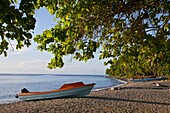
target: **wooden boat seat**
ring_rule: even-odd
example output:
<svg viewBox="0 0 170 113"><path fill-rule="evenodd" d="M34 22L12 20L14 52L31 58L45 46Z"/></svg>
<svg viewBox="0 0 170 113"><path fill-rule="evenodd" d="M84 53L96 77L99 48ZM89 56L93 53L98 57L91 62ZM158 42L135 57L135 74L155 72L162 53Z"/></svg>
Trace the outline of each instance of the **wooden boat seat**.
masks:
<svg viewBox="0 0 170 113"><path fill-rule="evenodd" d="M75 83L65 84L58 90L65 90L75 88L81 87L85 85L83 82L77 82Z"/></svg>

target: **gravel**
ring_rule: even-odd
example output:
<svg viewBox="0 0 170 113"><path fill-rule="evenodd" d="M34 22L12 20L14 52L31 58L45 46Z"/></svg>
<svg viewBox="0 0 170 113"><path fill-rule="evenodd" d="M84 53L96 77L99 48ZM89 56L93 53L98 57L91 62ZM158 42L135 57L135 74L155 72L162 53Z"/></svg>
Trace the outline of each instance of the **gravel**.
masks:
<svg viewBox="0 0 170 113"><path fill-rule="evenodd" d="M5 104L0 104L0 113L170 113L170 81L159 82L160 84L164 85L163 87L159 87L154 84L158 82L158 81L151 82L137 83L129 83L123 86L121 86L121 88L117 90L106 89L104 90L91 92L88 96L80 98L64 98L47 100L35 101L22 101L13 103Z"/></svg>

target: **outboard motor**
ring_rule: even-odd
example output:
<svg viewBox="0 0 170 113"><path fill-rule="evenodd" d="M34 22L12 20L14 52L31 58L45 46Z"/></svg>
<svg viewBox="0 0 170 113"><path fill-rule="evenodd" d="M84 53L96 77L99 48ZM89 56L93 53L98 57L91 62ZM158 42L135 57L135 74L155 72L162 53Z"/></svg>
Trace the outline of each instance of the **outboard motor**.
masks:
<svg viewBox="0 0 170 113"><path fill-rule="evenodd" d="M21 91L21 93L28 93L29 91L25 88L24 87Z"/></svg>
<svg viewBox="0 0 170 113"><path fill-rule="evenodd" d="M19 98L18 93L17 95L16 93L15 98Z"/></svg>

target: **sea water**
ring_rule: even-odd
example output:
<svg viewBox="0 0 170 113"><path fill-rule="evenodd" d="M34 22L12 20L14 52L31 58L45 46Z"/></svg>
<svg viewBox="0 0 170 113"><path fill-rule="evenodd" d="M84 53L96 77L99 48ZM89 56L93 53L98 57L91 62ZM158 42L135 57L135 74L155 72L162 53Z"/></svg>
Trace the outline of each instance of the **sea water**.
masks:
<svg viewBox="0 0 170 113"><path fill-rule="evenodd" d="M60 88L63 84L68 83L75 82L79 82L81 81L85 83L86 84L92 83L96 83L96 84L93 89L94 90L92 91L101 89L119 85L124 84L124 82L123 81L115 80L117 79L108 78L107 75L84 75L58 74L0 74L0 104L6 103L10 103L14 102L19 101L15 96L18 92L19 93L22 88L26 88L30 91L44 91L56 89Z"/></svg>

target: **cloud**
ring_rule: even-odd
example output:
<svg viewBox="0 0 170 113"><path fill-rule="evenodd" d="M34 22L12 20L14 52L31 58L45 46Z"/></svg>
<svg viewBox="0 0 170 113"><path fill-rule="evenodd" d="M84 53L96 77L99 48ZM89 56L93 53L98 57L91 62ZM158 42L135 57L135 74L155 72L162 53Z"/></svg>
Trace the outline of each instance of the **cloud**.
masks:
<svg viewBox="0 0 170 113"><path fill-rule="evenodd" d="M45 52L34 51L27 49L22 50L24 51L18 51L18 54L10 55L7 57L2 57L0 60L0 73L30 73L34 74L38 73L51 74L49 73L58 74L62 73L65 74L105 74L105 71L106 67L104 67L103 62L104 61L100 61L96 58L87 62L86 63L81 61L82 62L77 61L69 56L68 57L64 57L64 62L65 64L63 68L49 69L48 70L47 66L53 56L49 53Z"/></svg>
<svg viewBox="0 0 170 113"><path fill-rule="evenodd" d="M35 68L36 67L37 69L37 65L39 67L45 66L43 65L48 63L48 61L44 60L35 59L31 59L26 61L21 61L17 67L22 67L20 68L25 67L29 68L27 67L31 68Z"/></svg>
<svg viewBox="0 0 170 113"><path fill-rule="evenodd" d="M34 51L38 51L36 48L37 45L33 43L31 43L33 44L29 47L24 46L22 49L16 49L16 45L14 44L13 43L13 47L9 47L8 52L10 55L19 55L25 53L23 54L29 53Z"/></svg>

